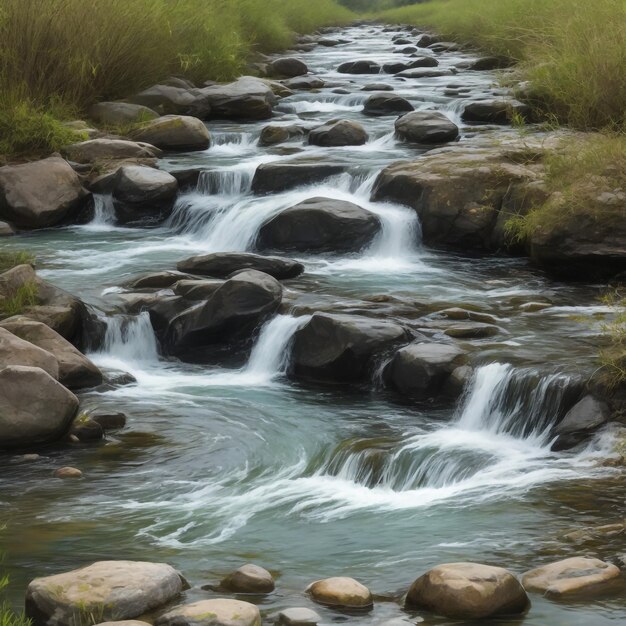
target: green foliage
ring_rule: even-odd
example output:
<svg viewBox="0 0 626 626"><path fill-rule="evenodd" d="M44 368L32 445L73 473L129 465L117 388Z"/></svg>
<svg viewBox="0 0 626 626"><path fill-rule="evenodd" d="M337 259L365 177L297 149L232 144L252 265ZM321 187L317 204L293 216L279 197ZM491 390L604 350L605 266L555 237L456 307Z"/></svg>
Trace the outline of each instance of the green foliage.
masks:
<svg viewBox="0 0 626 626"><path fill-rule="evenodd" d="M121 99L172 74L183 75L199 83L209 80L229 80L242 72L251 53L256 50L269 51L286 47L294 41L294 31L307 32L324 25L348 21L353 14L330 0L142 0L0 0L0 154L13 155L52 151L77 139L56 120L84 110L95 101Z"/></svg>
<svg viewBox="0 0 626 626"><path fill-rule="evenodd" d="M9 270L19 265L27 264L34 265L35 257L31 254L22 250L9 250L5 251L0 251L0 274Z"/></svg>
<svg viewBox="0 0 626 626"><path fill-rule="evenodd" d="M541 110L574 127L585 129L626 127L626 23L626 8L624 0L497 0L436 0L429 3L395 9L382 14L382 18L391 22L402 22L435 29L444 36L477 46L492 54L505 56L519 62L520 75L531 82L529 98Z"/></svg>
<svg viewBox="0 0 626 626"><path fill-rule="evenodd" d="M30 281L23 284L11 294L0 300L0 317L6 318L23 313L27 307L36 305L38 302L38 286L34 281Z"/></svg>
<svg viewBox="0 0 626 626"><path fill-rule="evenodd" d="M31 626L31 620L26 618L22 613L16 613L3 598L3 592L9 583L9 579L7 575L0 574L0 626ZM3 556L0 552L0 565L2 564ZM5 528L0 526L0 532L4 532Z"/></svg>
<svg viewBox="0 0 626 626"><path fill-rule="evenodd" d="M609 341L609 345L600 351L601 377L602 381L610 390L626 383L626 296L620 289L615 292L608 295L603 299L606 304L613 308L614 312L612 319L603 326L603 330Z"/></svg>

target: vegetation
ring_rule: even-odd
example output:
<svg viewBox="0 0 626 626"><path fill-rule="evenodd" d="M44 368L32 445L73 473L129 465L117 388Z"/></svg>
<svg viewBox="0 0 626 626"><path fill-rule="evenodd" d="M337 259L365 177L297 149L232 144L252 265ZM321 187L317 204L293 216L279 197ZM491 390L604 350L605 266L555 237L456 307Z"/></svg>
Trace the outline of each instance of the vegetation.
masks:
<svg viewBox="0 0 626 626"><path fill-rule="evenodd" d="M26 618L22 613L16 613L4 599L3 596L3 592L9 584L9 580L8 576L0 574L0 626L31 626L31 620ZM2 563L2 554L0 554L0 566ZM4 531L4 527L0 527L0 532Z"/></svg>
<svg viewBox="0 0 626 626"><path fill-rule="evenodd" d="M27 264L34 265L35 257L31 254L22 250L8 250L4 251L0 251L0 274L9 270L19 265Z"/></svg>
<svg viewBox="0 0 626 626"><path fill-rule="evenodd" d="M529 98L539 108L559 121L580 129L626 129L626 37L626 6L623 0L512 0L436 0L429 2L387 11L380 16L390 22L410 23L435 29L444 36L477 46L491 54L509 57L519 63L520 75L530 82Z"/></svg>
<svg viewBox="0 0 626 626"><path fill-rule="evenodd" d="M91 0L0 0L0 153L15 155L31 152L48 152L76 138L55 119L74 116L96 101L123 98L172 74L182 75L200 83L209 79L226 80L234 77L243 70L252 52L284 48L292 42L294 31L307 32L326 24L346 22L353 14L330 0Z"/></svg>
<svg viewBox="0 0 626 626"><path fill-rule="evenodd" d="M619 386L626 384L626 296L620 289L605 297L603 301L614 309L614 314L612 320L604 325L603 329L610 344L600 351L600 359L601 369L600 374L602 382L610 389L615 389Z"/></svg>

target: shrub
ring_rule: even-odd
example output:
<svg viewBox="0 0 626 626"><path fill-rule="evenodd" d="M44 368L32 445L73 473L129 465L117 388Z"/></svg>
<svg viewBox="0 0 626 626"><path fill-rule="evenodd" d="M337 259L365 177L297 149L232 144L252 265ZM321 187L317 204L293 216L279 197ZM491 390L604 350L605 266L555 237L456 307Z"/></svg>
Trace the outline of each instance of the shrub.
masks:
<svg viewBox="0 0 626 626"><path fill-rule="evenodd" d="M506 56L520 63L520 75L531 81L530 97L540 109L563 122L582 129L598 129L606 126L626 128L626 37L626 9L623 0L491 0L438 0L385 12L382 17L391 22L406 22L435 29L447 38L453 38L479 47L492 54Z"/></svg>

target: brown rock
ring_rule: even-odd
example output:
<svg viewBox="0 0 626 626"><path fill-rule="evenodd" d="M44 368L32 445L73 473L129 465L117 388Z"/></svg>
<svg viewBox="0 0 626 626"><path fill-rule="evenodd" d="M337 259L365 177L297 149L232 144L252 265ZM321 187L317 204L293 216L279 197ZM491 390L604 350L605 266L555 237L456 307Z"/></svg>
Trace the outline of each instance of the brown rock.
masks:
<svg viewBox="0 0 626 626"><path fill-rule="evenodd" d="M306 590L317 603L333 607L352 608L360 608L364 609L371 608L373 604L373 599L369 589L354 579L347 577L335 577L313 582Z"/></svg>
<svg viewBox="0 0 626 626"><path fill-rule="evenodd" d="M79 469L67 466L69 467L63 467L55 470L54 475L55 477L64 479L67 478L81 478L83 474Z"/></svg>
<svg viewBox="0 0 626 626"><path fill-rule="evenodd" d="M220 588L237 593L270 593L274 590L275 584L272 575L268 571L261 567L253 564L246 564L225 577L220 584Z"/></svg>

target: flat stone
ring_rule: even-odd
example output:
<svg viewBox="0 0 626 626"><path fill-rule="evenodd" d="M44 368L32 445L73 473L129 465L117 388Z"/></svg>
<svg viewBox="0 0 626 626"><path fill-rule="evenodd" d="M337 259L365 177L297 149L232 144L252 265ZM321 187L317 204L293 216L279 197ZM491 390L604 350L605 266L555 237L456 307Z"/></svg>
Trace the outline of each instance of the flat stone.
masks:
<svg viewBox="0 0 626 626"><path fill-rule="evenodd" d="M237 271L245 269L255 269L270 275L279 280L294 278L300 275L304 270L304 264L286 258L273 256L266 256L250 253L230 253L226 252L195 256L179 262L177 266L178 270L192 274L205 275L220 278L225 278Z"/></svg>
<svg viewBox="0 0 626 626"><path fill-rule="evenodd" d="M63 148L63 154L69 159L78 163L94 163L103 160L140 159L151 159L160 156L161 151L157 148L148 144L118 139L94 139L78 143L72 144Z"/></svg>
<svg viewBox="0 0 626 626"><path fill-rule="evenodd" d="M561 597L582 592L601 591L601 586L606 584L620 576L620 571L618 567L595 558L573 557L531 570L523 575L522 582L525 588L529 591L537 592L552 597Z"/></svg>
<svg viewBox="0 0 626 626"><path fill-rule="evenodd" d="M459 129L453 122L442 113L435 111L412 111L402 116L396 120L395 125L396 134L403 139L413 142L431 144L443 143L455 140L459 135Z"/></svg>
<svg viewBox="0 0 626 626"><path fill-rule="evenodd" d="M172 609L155 620L154 626L261 626L261 618L259 610L255 605L238 600L224 599L213 599L200 601L186 605L181 605Z"/></svg>
<svg viewBox="0 0 626 626"><path fill-rule="evenodd" d="M316 602L328 606L338 608L352 608L367 609L372 607L373 603L373 599L371 593L368 588L352 578L346 577L334 577L317 581L311 584L306 590Z"/></svg>
<svg viewBox="0 0 626 626"><path fill-rule="evenodd" d="M290 608L279 612L275 623L281 626L315 626L322 621L322 617L314 610L307 608Z"/></svg>
<svg viewBox="0 0 626 626"><path fill-rule="evenodd" d="M133 131L131 137L135 140L153 145L162 150L181 152L206 150L210 145L211 139L208 129L200 119L190 116L168 115L142 124L140 128Z"/></svg>

